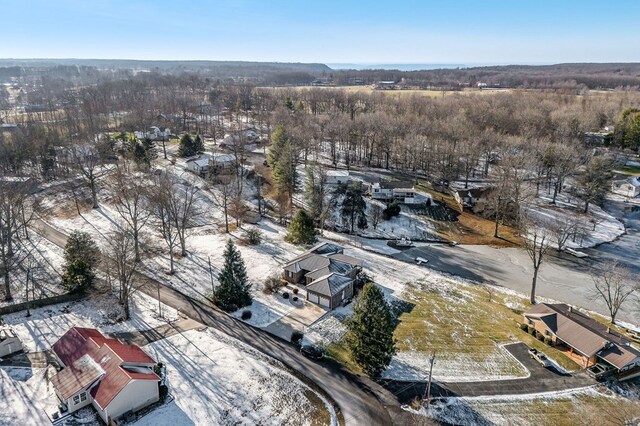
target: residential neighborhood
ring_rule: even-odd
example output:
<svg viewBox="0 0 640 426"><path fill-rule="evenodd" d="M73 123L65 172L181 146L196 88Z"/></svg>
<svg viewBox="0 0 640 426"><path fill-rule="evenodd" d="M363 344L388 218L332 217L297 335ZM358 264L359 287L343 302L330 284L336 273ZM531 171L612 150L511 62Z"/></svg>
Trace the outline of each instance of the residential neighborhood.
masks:
<svg viewBox="0 0 640 426"><path fill-rule="evenodd" d="M590 2L520 2L461 4L450 2L342 3L194 2L20 2L5 1L0 52L0 426L186 426L207 425L332 426L639 426L640 420L640 68L634 31L640 7L618 0L604 6Z"/></svg>

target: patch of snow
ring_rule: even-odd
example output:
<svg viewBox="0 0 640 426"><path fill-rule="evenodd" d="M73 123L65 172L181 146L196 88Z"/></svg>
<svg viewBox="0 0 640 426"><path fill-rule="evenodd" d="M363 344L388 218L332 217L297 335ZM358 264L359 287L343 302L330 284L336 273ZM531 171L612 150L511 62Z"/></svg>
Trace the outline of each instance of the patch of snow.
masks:
<svg viewBox="0 0 640 426"><path fill-rule="evenodd" d="M276 361L213 329L201 331L192 330L145 346L145 350L167 364L167 377L170 393L176 398L171 402L154 410L136 422L137 426L164 424L180 425L185 424L207 425L234 424L248 425L259 424L283 424L312 425L311 414L317 410L328 410L332 425L337 425L336 414L328 401L287 372ZM321 404L314 404L308 397L313 392Z"/></svg>

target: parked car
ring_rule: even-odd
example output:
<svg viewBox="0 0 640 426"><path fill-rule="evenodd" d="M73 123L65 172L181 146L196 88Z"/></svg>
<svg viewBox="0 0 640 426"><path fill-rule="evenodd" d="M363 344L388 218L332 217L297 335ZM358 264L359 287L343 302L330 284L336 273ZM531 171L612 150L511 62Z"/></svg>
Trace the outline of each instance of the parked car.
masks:
<svg viewBox="0 0 640 426"><path fill-rule="evenodd" d="M319 348L315 346L311 345L303 345L300 349L300 353L304 355L304 356L313 360L319 361L319 360L323 359L324 355L323 351Z"/></svg>
<svg viewBox="0 0 640 426"><path fill-rule="evenodd" d="M544 367L549 367L551 364L549 360L545 354L539 351L534 348L530 348L528 352L529 352L530 356Z"/></svg>

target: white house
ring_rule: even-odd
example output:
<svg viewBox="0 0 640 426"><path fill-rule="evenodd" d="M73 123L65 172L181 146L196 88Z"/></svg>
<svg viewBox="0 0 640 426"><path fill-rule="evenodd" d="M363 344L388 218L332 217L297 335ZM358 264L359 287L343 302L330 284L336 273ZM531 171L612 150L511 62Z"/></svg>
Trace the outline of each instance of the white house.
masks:
<svg viewBox="0 0 640 426"><path fill-rule="evenodd" d="M640 195L640 181L637 176L632 178L621 180L616 180L612 182L612 192L632 198Z"/></svg>
<svg viewBox="0 0 640 426"><path fill-rule="evenodd" d="M186 160L186 166L188 170L201 177L206 177L209 171L210 166L211 156L207 154L202 154Z"/></svg>
<svg viewBox="0 0 640 426"><path fill-rule="evenodd" d="M233 132L225 135L225 136L222 142L224 144L227 146L234 146L238 143L249 144L253 144L259 141L260 136L256 130L252 128L247 129Z"/></svg>
<svg viewBox="0 0 640 426"><path fill-rule="evenodd" d="M63 412L72 413L91 404L105 423L110 425L125 413L135 412L159 400L159 386L160 378L152 369L157 363L138 346L124 344L115 339L107 338L95 329L73 327L52 346L53 352L63 367L50 381L62 405Z"/></svg>
<svg viewBox="0 0 640 426"><path fill-rule="evenodd" d="M156 126L152 126L146 131L135 131L134 134L138 139L143 139L147 138L153 141L157 140L161 141L162 140L169 140L170 134L171 133L169 128L160 129L160 128Z"/></svg>
<svg viewBox="0 0 640 426"><path fill-rule="evenodd" d="M352 182L350 177L349 171L345 170L328 170L326 173L326 183L329 185L335 185Z"/></svg>
<svg viewBox="0 0 640 426"><path fill-rule="evenodd" d="M0 330L0 358L22 350L23 348L21 343L19 339L12 329L3 326Z"/></svg>
<svg viewBox="0 0 640 426"><path fill-rule="evenodd" d="M395 200L401 203L408 204L413 204L416 202L415 197L415 188L410 182L377 182L372 185L371 190L371 194L372 198L386 201Z"/></svg>
<svg viewBox="0 0 640 426"><path fill-rule="evenodd" d="M236 156L233 154L217 154L212 157L210 157L209 161L209 165L210 169L217 172L222 170L231 169L236 165Z"/></svg>

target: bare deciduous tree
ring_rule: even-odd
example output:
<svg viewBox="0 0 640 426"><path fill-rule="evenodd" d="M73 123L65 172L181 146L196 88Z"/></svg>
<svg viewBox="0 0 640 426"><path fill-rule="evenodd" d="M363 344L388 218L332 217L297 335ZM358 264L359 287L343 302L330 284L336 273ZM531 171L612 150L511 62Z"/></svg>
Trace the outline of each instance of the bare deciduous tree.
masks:
<svg viewBox="0 0 640 426"><path fill-rule="evenodd" d="M602 267L595 270L591 274L594 285L593 294L594 299L600 299L604 301L609 311L611 322L615 323L616 317L620 309L624 303L640 294L640 283L636 280L632 278L629 271L614 260L610 262L605 263Z"/></svg>
<svg viewBox="0 0 640 426"><path fill-rule="evenodd" d="M136 261L140 262L140 235L150 216L151 212L148 207L148 201L145 194L146 188L141 181L137 178L125 175L119 168L116 174L116 186L114 192L114 206L123 221L126 228L133 238L136 257Z"/></svg>
<svg viewBox="0 0 640 426"><path fill-rule="evenodd" d="M139 265L139 261L136 257L135 246L135 242L130 233L122 230L122 227L118 227L109 238L109 243L108 263L112 264L108 270L113 274L119 285L119 301L123 305L125 320L130 319L130 300L132 296L141 286L136 283L135 278L135 274Z"/></svg>
<svg viewBox="0 0 640 426"><path fill-rule="evenodd" d="M532 282L530 296L530 303L536 304L536 290L538 274L542 263L550 247L549 231L546 223L534 220L529 217L524 217L521 224L525 250L532 262L533 270Z"/></svg>
<svg viewBox="0 0 640 426"><path fill-rule="evenodd" d="M175 273L174 264L174 255L173 251L178 241L178 232L176 228L172 213L171 202L171 194L173 191L173 184L170 178L165 174L156 177L150 196L150 200L151 210L157 222L159 231L165 241L169 250L170 264L170 274Z"/></svg>

